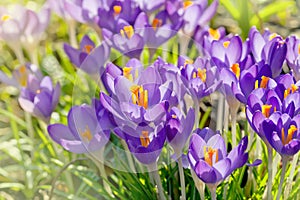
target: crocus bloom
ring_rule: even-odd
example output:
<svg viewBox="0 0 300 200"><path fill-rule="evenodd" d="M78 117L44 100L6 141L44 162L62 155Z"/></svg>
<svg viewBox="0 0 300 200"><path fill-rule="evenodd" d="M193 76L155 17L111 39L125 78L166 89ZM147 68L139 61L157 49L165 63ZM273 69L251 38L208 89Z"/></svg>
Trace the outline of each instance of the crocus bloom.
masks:
<svg viewBox="0 0 300 200"><path fill-rule="evenodd" d="M72 107L68 115L68 125L58 124L53 124L48 126L48 132L50 136L55 142L59 144L65 149L71 152L76 153L86 153L93 152L100 149L104 147L109 140L110 135L110 131L108 127L102 127L103 123L109 124L109 121L107 119L108 116L105 114L100 116L101 124L97 118L96 113L103 112L103 107L99 110L95 107L83 104L85 105Z"/></svg>
<svg viewBox="0 0 300 200"><path fill-rule="evenodd" d="M118 76L114 81L114 89L115 95L110 97L103 93L101 93L100 99L105 108L114 115L116 121L120 121L121 125L129 123L134 123L138 125L144 126L150 123L158 124L163 120L166 114L166 110L168 107L168 99L171 94L171 83L163 83L159 74L152 66L148 66L141 74L137 82L132 82L127 78L123 76Z"/></svg>
<svg viewBox="0 0 300 200"><path fill-rule="evenodd" d="M287 114L285 113L277 117L267 120L265 120L262 124L262 128L267 139L271 146L282 156L292 156L299 152L300 148L300 116L299 114L292 118Z"/></svg>
<svg viewBox="0 0 300 200"><path fill-rule="evenodd" d="M165 127L164 127L163 123L161 123L154 128L146 127L144 130L141 126L142 129L135 129L131 127L127 126L124 126L121 131L127 144L130 151L137 159L137 160L146 165L150 165L156 163L163 147L166 139Z"/></svg>
<svg viewBox="0 0 300 200"><path fill-rule="evenodd" d="M29 75L26 87L22 88L21 91L20 95L18 100L20 105L25 111L30 113L37 117L38 117L47 122L48 122L53 111L57 105L59 100L60 92L60 86L58 82L54 88L53 88L51 79L47 76L45 77L41 80L37 79L34 75Z"/></svg>
<svg viewBox="0 0 300 200"><path fill-rule="evenodd" d="M167 139L169 143L172 147L176 155L177 156L181 156L182 152L183 149L192 131L194 125L195 117L194 109L190 108L186 116L183 116L183 114L177 107L173 107L169 113L168 114L166 125L166 133Z"/></svg>
<svg viewBox="0 0 300 200"><path fill-rule="evenodd" d="M300 79L300 41L296 36L291 36L287 38L286 37L287 50L286 59L289 66L292 70L294 76L297 81L299 81Z"/></svg>
<svg viewBox="0 0 300 200"><path fill-rule="evenodd" d="M194 95L199 100L204 97L207 96L216 90L221 86L221 81L217 79L217 67L213 65L212 64L209 59L206 59L198 57L194 63L192 60L188 59L184 59L180 58L179 60L178 66L181 72L181 74L186 80L187 87L191 90L193 96ZM184 60L184 62L180 61L180 60Z"/></svg>
<svg viewBox="0 0 300 200"><path fill-rule="evenodd" d="M104 66L104 63L108 60L110 53L110 49L106 43L102 43L102 44L96 47L93 41L92 41L86 34L82 39L80 43L80 48L76 49L67 44L64 44L64 49L70 60L75 66L81 69L90 74L94 74L99 72L100 68Z"/></svg>
<svg viewBox="0 0 300 200"><path fill-rule="evenodd" d="M217 9L219 3L217 0L213 1L208 7L208 1L196 0L198 1L187 1L183 2L183 6L184 12L183 16L184 23L183 27L183 31L185 34L192 35L198 26L203 27L209 22L214 15Z"/></svg>
<svg viewBox="0 0 300 200"><path fill-rule="evenodd" d="M210 128L206 128L201 130L197 129L192 135L188 152L188 157L190 165L193 170L198 177L204 182L208 184L212 184L216 186L222 181L236 169L241 167L246 164L248 159L248 155L245 151L247 147L248 141L247 137L242 138L238 146L234 148L228 155L223 137L218 132L214 133Z"/></svg>

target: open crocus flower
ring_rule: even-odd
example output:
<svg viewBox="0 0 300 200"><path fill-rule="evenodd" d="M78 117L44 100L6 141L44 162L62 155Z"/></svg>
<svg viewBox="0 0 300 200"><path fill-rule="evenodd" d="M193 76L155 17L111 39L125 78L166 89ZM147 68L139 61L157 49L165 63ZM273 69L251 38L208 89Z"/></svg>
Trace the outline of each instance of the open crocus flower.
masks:
<svg viewBox="0 0 300 200"><path fill-rule="evenodd" d="M100 69L108 59L110 54L110 49L106 43L103 43L97 47L95 45L93 41L86 35L82 38L82 39L80 43L80 48L76 49L67 44L64 44L64 50L68 56L71 62L77 67L81 69L90 74L94 74L99 72Z"/></svg>
<svg viewBox="0 0 300 200"><path fill-rule="evenodd" d="M169 113L168 113L166 125L166 134L169 145L170 144L174 151L176 156L177 157L181 156L182 152L183 149L192 131L194 125L195 117L194 109L190 108L186 116L183 116L183 114L177 107L173 107Z"/></svg>
<svg viewBox="0 0 300 200"><path fill-rule="evenodd" d="M105 108L114 115L116 121L120 121L120 125L128 123L134 123L138 125L144 126L150 123L158 124L163 120L166 114L166 110L168 109L168 99L171 93L171 82L163 83L159 74L154 68L153 66L148 66L141 74L137 82L134 83L127 79L126 77L122 76L117 77L114 81L114 91L116 95L110 97L103 93L100 94L100 99Z"/></svg>
<svg viewBox="0 0 300 200"><path fill-rule="evenodd" d="M50 77L47 76L40 80L34 76L33 75L29 75L26 87L22 88L21 91L20 95L18 100L20 105L25 111L30 113L34 115L35 116L40 118L46 122L48 122L53 111L57 105L59 100L60 92L60 86L58 82L55 87L54 89Z"/></svg>
<svg viewBox="0 0 300 200"><path fill-rule="evenodd" d="M183 77L187 80L186 82L187 86L191 91L192 95L196 95L194 96L199 100L204 97L207 96L212 93L216 90L221 86L221 81L217 79L217 67L213 65L212 64L209 59L206 59L198 57L195 61L196 62L191 61L193 60L180 58L178 64L178 66L181 72L180 72ZM181 61L186 60L183 62Z"/></svg>
<svg viewBox="0 0 300 200"><path fill-rule="evenodd" d="M292 72L296 80L299 81L300 79L300 41L296 36L291 36L287 38L286 37L287 50L286 59L289 66L292 70Z"/></svg>
<svg viewBox="0 0 300 200"><path fill-rule="evenodd" d="M197 129L193 134L190 140L190 144L188 152L188 158L191 168L200 179L207 184L215 185L216 186L222 181L236 169L241 167L247 163L248 159L248 155L245 151L247 147L248 141L247 137L242 138L238 146L234 147L231 152L227 155L226 146L224 140L218 132L214 133L211 129L207 128L201 130Z"/></svg>
<svg viewBox="0 0 300 200"><path fill-rule="evenodd" d="M262 128L265 135L268 141L273 148L282 156L292 156L299 152L300 148L300 116L299 114L292 118L287 114L285 113L281 115L268 120L265 120L262 124Z"/></svg>
<svg viewBox="0 0 300 200"><path fill-rule="evenodd" d="M137 159L137 160L143 164L147 165L151 165L157 162L158 159L165 142L166 138L166 134L165 130L164 123L161 123L154 127L141 127L138 129L128 126L124 126L120 129L119 130L123 136L123 138L126 142L130 151Z"/></svg>
<svg viewBox="0 0 300 200"><path fill-rule="evenodd" d="M83 104L85 105L72 107L68 115L68 125L58 124L53 124L48 126L48 132L50 136L55 142L59 144L65 149L71 152L76 153L87 153L102 149L109 140L110 135L109 122L107 114L103 109L103 107L99 108ZM99 118L100 121L98 121L96 113L102 112L106 113ZM107 127L102 127L103 124Z"/></svg>

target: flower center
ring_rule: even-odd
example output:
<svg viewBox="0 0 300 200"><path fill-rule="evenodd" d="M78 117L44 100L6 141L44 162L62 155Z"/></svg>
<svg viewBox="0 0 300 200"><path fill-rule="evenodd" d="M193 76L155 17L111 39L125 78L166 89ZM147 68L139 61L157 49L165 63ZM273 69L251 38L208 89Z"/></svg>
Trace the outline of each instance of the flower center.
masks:
<svg viewBox="0 0 300 200"><path fill-rule="evenodd" d="M187 1L183 2L183 6L185 10L186 9L192 5L194 3L191 1Z"/></svg>
<svg viewBox="0 0 300 200"><path fill-rule="evenodd" d="M223 45L225 48L229 48L228 47L230 43L230 41L225 41L224 43L223 41Z"/></svg>
<svg viewBox="0 0 300 200"><path fill-rule="evenodd" d="M207 147L204 147L204 159L210 166L214 165L212 164L218 162L218 150L216 149L214 149L210 147L207 150ZM215 153L215 162L213 162L213 157Z"/></svg>
<svg viewBox="0 0 300 200"><path fill-rule="evenodd" d="M92 137L93 137L88 126L86 126L86 128L84 132L81 132L81 136L89 141L91 141Z"/></svg>
<svg viewBox="0 0 300 200"><path fill-rule="evenodd" d="M123 37L127 36L128 40L129 39L134 35L134 30L132 26L130 25L126 26L124 26L123 29L120 30L120 32Z"/></svg>
<svg viewBox="0 0 300 200"><path fill-rule="evenodd" d="M208 32L211 37L215 40L219 40L220 38L220 32L216 29L209 28Z"/></svg>
<svg viewBox="0 0 300 200"><path fill-rule="evenodd" d="M116 16L120 14L122 10L122 7L120 5L117 5L113 6L113 8L115 17Z"/></svg>
<svg viewBox="0 0 300 200"><path fill-rule="evenodd" d="M155 31L157 28L162 26L162 20L161 20L157 18L155 18L152 23L152 26Z"/></svg>
<svg viewBox="0 0 300 200"><path fill-rule="evenodd" d="M137 105L144 107L146 110L148 107L148 90L144 90L143 86L134 85L130 88L132 95L132 102Z"/></svg>
<svg viewBox="0 0 300 200"><path fill-rule="evenodd" d="M193 72L193 78L195 78L199 77L202 81L203 83L206 82L206 77L207 79L206 74L206 69L202 69L198 68L197 70L197 74L196 72Z"/></svg>
<svg viewBox="0 0 300 200"><path fill-rule="evenodd" d="M91 45L86 45L84 46L82 51L86 52L87 54L91 54L90 53L93 49L94 47Z"/></svg>
<svg viewBox="0 0 300 200"><path fill-rule="evenodd" d="M298 87L294 84L292 84L290 88L287 88L284 92L284 99L286 99L289 94L294 93L298 90Z"/></svg>
<svg viewBox="0 0 300 200"><path fill-rule="evenodd" d="M4 14L3 16L2 14L1 21L6 21L10 19L12 17L10 15Z"/></svg>
<svg viewBox="0 0 300 200"><path fill-rule="evenodd" d="M285 136L285 132L284 128L282 128L281 133L281 140L283 145L285 145L289 143L291 141L294 134L298 129L297 128L295 125L291 125L289 129L288 128L288 133L286 138Z"/></svg>
<svg viewBox="0 0 300 200"><path fill-rule="evenodd" d="M149 134L149 132L147 131L142 131L142 135L140 137L140 141L142 146L144 147L148 147L150 143Z"/></svg>
<svg viewBox="0 0 300 200"><path fill-rule="evenodd" d="M271 78L264 76L261 77L260 88L266 88L269 80ZM258 87L258 80L256 80L255 85L255 89L259 88Z"/></svg>
<svg viewBox="0 0 300 200"><path fill-rule="evenodd" d="M238 63L234 63L231 67L231 69L234 73L239 80L240 74L240 68Z"/></svg>

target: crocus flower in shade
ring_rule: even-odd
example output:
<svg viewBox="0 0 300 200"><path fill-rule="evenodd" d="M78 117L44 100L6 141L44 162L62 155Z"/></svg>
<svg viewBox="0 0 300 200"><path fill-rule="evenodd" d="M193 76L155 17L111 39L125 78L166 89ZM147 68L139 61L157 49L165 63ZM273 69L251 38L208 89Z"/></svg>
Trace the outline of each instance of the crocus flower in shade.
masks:
<svg viewBox="0 0 300 200"><path fill-rule="evenodd" d="M300 41L296 36L291 36L287 38L286 37L287 51L286 58L288 66L292 69L292 72L296 80L299 81L300 79Z"/></svg>
<svg viewBox="0 0 300 200"><path fill-rule="evenodd" d="M97 47L95 45L93 41L86 35L82 38L82 39L80 43L80 49L76 49L67 44L64 44L64 49L70 60L75 66L81 69L90 74L94 74L99 72L100 69L108 59L110 54L110 49L106 43L103 43Z"/></svg>
<svg viewBox="0 0 300 200"><path fill-rule="evenodd" d="M287 114L285 113L277 117L267 120L265 120L262 124L262 128L265 135L268 141L273 148L282 156L292 156L299 152L300 148L300 116L299 114L292 118Z"/></svg>
<svg viewBox="0 0 300 200"><path fill-rule="evenodd" d="M68 125L58 124L53 124L48 126L48 132L50 136L55 142L59 144L65 149L71 152L76 153L87 153L102 149L109 140L110 135L110 131L109 127L102 127L102 125L109 125L106 114L99 116L99 122L96 116L96 113L103 112L105 110L101 109L97 111L93 106L85 105L72 107L68 115Z"/></svg>
<svg viewBox="0 0 300 200"><path fill-rule="evenodd" d="M135 0L139 5L139 6L144 12L148 12L148 13L156 10L162 6L163 6L166 1L164 0L155 0L151 1L145 0Z"/></svg>
<svg viewBox="0 0 300 200"><path fill-rule="evenodd" d="M200 179L207 184L218 186L217 185L221 182L228 176L236 169L241 167L247 163L248 159L248 155L245 151L247 147L248 141L247 137L242 138L238 146L234 147L231 152L227 154L226 146L224 140L219 132L214 133L210 128L206 128L201 130L197 129L192 135L188 152L188 157L191 168Z"/></svg>
<svg viewBox="0 0 300 200"><path fill-rule="evenodd" d="M183 5L184 13L182 17L184 21L183 30L184 33L191 36L194 32L198 26L203 27L208 24L208 23L214 15L216 12L219 2L215 0L208 6L208 2L207 0L201 1L203 0L195 1L187 1L183 2Z"/></svg>
<svg viewBox="0 0 300 200"><path fill-rule="evenodd" d="M194 125L195 117L194 109L190 108L186 116L183 116L183 114L177 107L173 107L169 113L168 113L166 125L166 134L168 143L170 144L174 151L177 157L182 155L182 151L192 131Z"/></svg>
<svg viewBox="0 0 300 200"><path fill-rule="evenodd" d="M29 75L26 87L22 88L21 91L19 98L19 103L22 108L27 112L28 112L37 117L40 118L46 122L48 122L53 111L57 105L59 100L60 92L60 86L58 82L54 88L53 89L52 80L47 76L45 77L41 80L37 79L35 76Z"/></svg>
<svg viewBox="0 0 300 200"><path fill-rule="evenodd" d="M255 27L252 27L250 31L249 32L249 46L254 59L257 62L264 62L270 66L271 66L272 74L272 78L276 77L281 73L282 69L282 65L286 57L287 49L287 45L284 41L280 36L276 34L272 34L268 31L267 31L262 35L259 33Z"/></svg>
<svg viewBox="0 0 300 200"><path fill-rule="evenodd" d="M179 60L178 66L181 71L182 76L187 80L187 86L191 91L193 95L194 92L195 97L199 100L204 97L207 96L216 90L221 86L221 81L217 79L217 67L213 65L212 64L209 59L202 58L198 57L194 63L192 60L179 58ZM184 62L180 61L181 60L185 60Z"/></svg>
<svg viewBox="0 0 300 200"><path fill-rule="evenodd" d="M144 129L141 126L140 129L136 129L129 126L124 126L121 131L127 144L130 151L137 159L141 163L146 165L150 165L156 163L163 147L166 139L166 131L164 126L162 122L155 127L154 128L148 127Z"/></svg>

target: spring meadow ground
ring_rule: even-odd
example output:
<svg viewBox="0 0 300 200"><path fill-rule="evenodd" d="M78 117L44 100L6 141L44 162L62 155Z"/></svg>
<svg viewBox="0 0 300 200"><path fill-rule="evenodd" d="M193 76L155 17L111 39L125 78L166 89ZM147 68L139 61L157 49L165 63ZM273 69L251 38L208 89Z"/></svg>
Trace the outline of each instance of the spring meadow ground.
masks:
<svg viewBox="0 0 300 200"><path fill-rule="evenodd" d="M179 199L183 200L216 199L266 199L287 200L300 199L299 157L300 143L300 1L260 0L256 1L236 0L67 0L1 0L0 6L0 200L29 199L40 200L73 199L77 200L86 199Z"/></svg>

